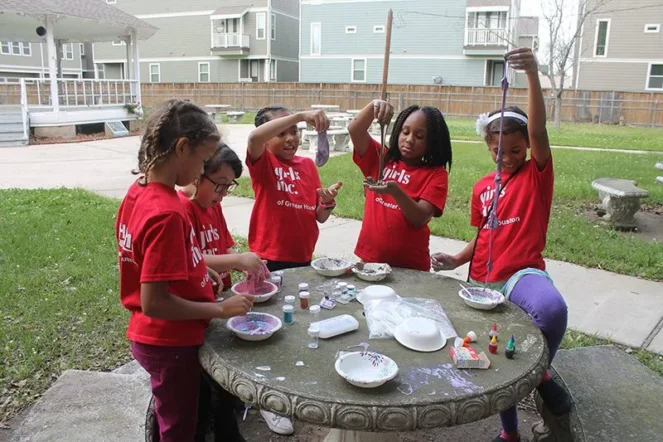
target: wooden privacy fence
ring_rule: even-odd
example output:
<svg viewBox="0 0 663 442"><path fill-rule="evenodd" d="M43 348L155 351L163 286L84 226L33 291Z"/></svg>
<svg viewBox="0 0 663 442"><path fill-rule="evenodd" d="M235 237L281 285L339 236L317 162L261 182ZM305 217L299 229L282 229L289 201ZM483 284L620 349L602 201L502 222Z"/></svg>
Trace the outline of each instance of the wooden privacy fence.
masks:
<svg viewBox="0 0 663 442"><path fill-rule="evenodd" d="M171 97L185 98L199 104L230 104L234 110L254 111L269 104L279 104L294 110L308 109L313 104L339 105L342 110L361 109L367 102L380 96L380 84L260 83L160 83L162 84L142 84L143 105L153 107ZM663 93L637 93L569 90L564 92L562 110L562 121L622 124L655 127L663 127ZM414 104L439 107L445 115L474 118L480 113L497 109L501 99L501 90L496 87L467 87L411 85L389 85L388 98L398 110ZM514 88L509 91L508 104L527 108L527 90ZM554 101L549 91L545 91L549 119L553 114Z"/></svg>

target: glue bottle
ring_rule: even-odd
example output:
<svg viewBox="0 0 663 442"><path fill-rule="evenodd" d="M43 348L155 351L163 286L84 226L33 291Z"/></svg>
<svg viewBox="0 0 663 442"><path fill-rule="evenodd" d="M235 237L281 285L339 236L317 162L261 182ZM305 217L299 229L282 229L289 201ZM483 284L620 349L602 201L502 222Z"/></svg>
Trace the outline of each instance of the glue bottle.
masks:
<svg viewBox="0 0 663 442"><path fill-rule="evenodd" d="M318 327L311 325L308 330L309 339L308 348L313 349L317 349L319 345L319 339L320 331Z"/></svg>

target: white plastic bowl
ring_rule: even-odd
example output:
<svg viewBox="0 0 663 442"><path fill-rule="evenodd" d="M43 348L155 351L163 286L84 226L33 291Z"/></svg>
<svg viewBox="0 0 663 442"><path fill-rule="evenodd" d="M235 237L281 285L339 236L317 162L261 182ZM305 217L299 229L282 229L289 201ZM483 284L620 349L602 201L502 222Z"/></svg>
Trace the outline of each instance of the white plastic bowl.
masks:
<svg viewBox="0 0 663 442"><path fill-rule="evenodd" d="M392 270L388 264L380 263L366 263L361 266L352 268L356 276L365 281L372 282L376 282L381 281L391 274Z"/></svg>
<svg viewBox="0 0 663 442"><path fill-rule="evenodd" d="M311 263L311 267L318 273L327 277L335 277L343 275L354 265L348 260L340 258L320 258L315 260Z"/></svg>
<svg viewBox="0 0 663 442"><path fill-rule="evenodd" d="M338 374L351 384L363 388L375 388L380 386L392 379L398 374L398 366L392 359L382 354L371 352L352 352L343 355L336 360L335 367Z"/></svg>
<svg viewBox="0 0 663 442"><path fill-rule="evenodd" d="M357 294L357 301L364 304L370 301L379 300L397 299L398 295L391 287L383 285L370 285L365 288Z"/></svg>
<svg viewBox="0 0 663 442"><path fill-rule="evenodd" d="M397 341L404 346L413 350L421 352L433 352L442 349L446 343L446 337L443 336L437 323L431 319L418 317L412 317L403 322L395 329L394 336Z"/></svg>
<svg viewBox="0 0 663 442"><path fill-rule="evenodd" d="M490 310L505 302L505 296L498 291L492 289L481 287L467 287L469 288L459 290L459 295L468 306L481 310Z"/></svg>
<svg viewBox="0 0 663 442"><path fill-rule="evenodd" d="M278 287L274 284L268 281L264 281L262 286L260 290L259 289L259 294L253 295L253 299L254 303L260 303L265 302L278 292ZM239 282L235 284L231 287L231 291L236 295L246 295L251 296L247 291L247 285L245 280Z"/></svg>
<svg viewBox="0 0 663 442"><path fill-rule="evenodd" d="M232 331L240 338L247 341L259 341L267 339L282 327L282 321L277 317L273 315L261 312L249 312L244 316L236 316L229 319L226 323L227 328Z"/></svg>

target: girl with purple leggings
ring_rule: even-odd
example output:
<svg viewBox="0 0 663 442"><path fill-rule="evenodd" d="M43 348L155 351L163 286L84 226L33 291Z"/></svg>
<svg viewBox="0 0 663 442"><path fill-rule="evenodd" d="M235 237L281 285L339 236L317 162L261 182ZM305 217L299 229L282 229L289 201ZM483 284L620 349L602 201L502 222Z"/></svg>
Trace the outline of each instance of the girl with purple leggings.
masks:
<svg viewBox="0 0 663 442"><path fill-rule="evenodd" d="M434 270L451 270L470 262L470 280L502 291L507 299L529 314L535 324L543 333L549 348L549 364L553 359L566 331L568 313L566 303L545 270L545 263L542 255L545 245L553 195L554 180L553 161L547 134L545 105L538 74L536 59L530 48L520 48L507 52L506 59L513 68L525 71L529 83L528 100L529 119L525 112L516 107L506 107L503 120L502 172L497 218L500 225L491 232L487 224L495 191L495 171L478 181L473 190L471 206L471 224L478 229L477 236L457 256L438 252L431 257ZM565 391L552 380L547 372L542 382L537 388L547 407L554 413L560 415L570 411L570 400ZM477 132L484 137L494 161L497 161L501 113L497 110L480 116L477 122ZM501 413L503 432L492 442L520 442L516 405ZM493 267L488 269L489 258ZM531 151L529 160L526 154Z"/></svg>

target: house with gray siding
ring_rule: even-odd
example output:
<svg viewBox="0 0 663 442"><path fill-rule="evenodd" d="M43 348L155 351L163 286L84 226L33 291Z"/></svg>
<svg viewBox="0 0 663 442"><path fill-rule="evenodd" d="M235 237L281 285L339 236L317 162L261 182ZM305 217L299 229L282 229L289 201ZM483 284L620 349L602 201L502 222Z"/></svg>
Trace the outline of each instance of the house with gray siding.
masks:
<svg viewBox="0 0 663 442"><path fill-rule="evenodd" d="M613 0L600 8L596 9L596 0L588 0L585 6L588 11L596 10L588 16L582 28L578 60L576 64L575 85L577 89L634 92L663 92L663 3L659 0Z"/></svg>
<svg viewBox="0 0 663 442"><path fill-rule="evenodd" d="M394 12L390 57L389 84L430 84L468 86L498 86L504 71L503 55L506 51L522 44L536 46L538 35L538 18L520 17L520 0L300 0L300 82L362 83L380 83L382 78L386 24L389 8Z"/></svg>
<svg viewBox="0 0 663 442"><path fill-rule="evenodd" d="M189 82L298 82L299 63L298 58L299 0L191 0L184 2L180 0L111 0L114 6L151 24L159 29L151 39L139 43L141 81L154 83ZM100 78L123 78L126 58L124 42L118 41L94 45L94 59Z"/></svg>
<svg viewBox="0 0 663 442"><path fill-rule="evenodd" d="M5 40L0 42L0 82L15 81L19 78L48 78L48 62L46 44L42 42L14 41ZM82 43L60 42L60 51L59 55L61 63L61 78L94 78L94 67L92 61L92 43Z"/></svg>

